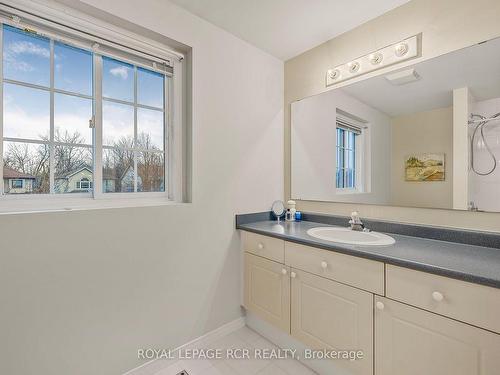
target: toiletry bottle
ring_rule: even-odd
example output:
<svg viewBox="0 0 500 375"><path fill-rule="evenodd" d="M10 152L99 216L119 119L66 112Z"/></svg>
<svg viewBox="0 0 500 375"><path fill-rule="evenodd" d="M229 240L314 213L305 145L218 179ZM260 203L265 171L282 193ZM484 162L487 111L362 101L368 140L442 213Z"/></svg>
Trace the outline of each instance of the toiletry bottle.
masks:
<svg viewBox="0 0 500 375"><path fill-rule="evenodd" d="M295 221L301 221L302 219L302 213L300 211L296 211L295 216Z"/></svg>
<svg viewBox="0 0 500 375"><path fill-rule="evenodd" d="M290 213L290 221L295 221L296 207L296 203L294 200L290 200L287 202Z"/></svg>

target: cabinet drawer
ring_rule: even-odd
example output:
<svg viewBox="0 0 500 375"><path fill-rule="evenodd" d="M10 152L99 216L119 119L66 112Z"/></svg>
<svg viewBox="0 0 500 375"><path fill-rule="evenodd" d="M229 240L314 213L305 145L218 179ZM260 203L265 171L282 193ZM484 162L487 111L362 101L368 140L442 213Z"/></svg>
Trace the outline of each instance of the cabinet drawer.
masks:
<svg viewBox="0 0 500 375"><path fill-rule="evenodd" d="M284 263L284 241L276 238L259 235L254 233L242 231L242 235L243 247L244 251L282 263Z"/></svg>
<svg viewBox="0 0 500 375"><path fill-rule="evenodd" d="M386 289L387 297L412 305L474 325L500 333L500 289L480 285L395 266L386 265Z"/></svg>
<svg viewBox="0 0 500 375"><path fill-rule="evenodd" d="M384 264L378 262L325 250L297 244L289 242L285 242L285 263L290 266L299 269L327 278L334 280L372 292L382 295L384 294Z"/></svg>

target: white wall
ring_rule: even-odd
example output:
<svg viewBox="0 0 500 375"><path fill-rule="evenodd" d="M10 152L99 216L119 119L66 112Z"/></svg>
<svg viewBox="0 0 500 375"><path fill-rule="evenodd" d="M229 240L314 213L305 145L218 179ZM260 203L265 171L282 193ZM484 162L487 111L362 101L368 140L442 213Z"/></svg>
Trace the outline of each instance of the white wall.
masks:
<svg viewBox="0 0 500 375"><path fill-rule="evenodd" d="M500 4L499 0L413 0L385 14L285 62L285 197L289 198L291 186L290 138L291 128L289 104L297 100L326 91L325 76L327 70L338 65L408 37L422 32L422 60L429 59L500 35L500 23L498 19ZM299 210L348 215L353 210L358 210L362 216L404 222L409 222L496 231L500 231L500 215L495 213L476 213L461 211L394 207L390 206L336 203L305 201L298 201L297 206ZM392 68L375 72L381 74ZM359 79L366 79L368 75Z"/></svg>
<svg viewBox="0 0 500 375"><path fill-rule="evenodd" d="M138 365L137 349L141 347L166 348L175 347L240 316L239 297L240 286L239 239L234 227L234 214L267 210L274 199L283 199L283 63L278 60L166 1L144 0L87 0L88 4L163 34L193 47L193 151L192 204L158 207L114 209L0 216L0 373L12 375L28 374L79 375L119 374Z"/></svg>
<svg viewBox="0 0 500 375"><path fill-rule="evenodd" d="M332 90L332 91L298 101L291 104L292 121L291 136L291 198L296 199L306 199L326 201L375 203L382 204L388 203L390 194L391 129L389 117L385 114L349 95L342 90ZM362 170L363 192L351 194L342 193L335 187L336 169L336 124L337 110L345 112L362 120L366 126L363 136L364 140L362 149L363 161L356 166Z"/></svg>
<svg viewBox="0 0 500 375"><path fill-rule="evenodd" d="M469 170L469 200L474 202L477 207L481 210L496 211L500 212L500 200L498 197L498 186L500 186L500 166L498 162L500 159L500 121L492 121L483 128L486 141L497 160L497 168L490 174L486 176L481 176ZM493 161L490 155L486 150L480 134L480 129L475 136L474 151L474 164L477 170L482 173L490 171L493 166ZM500 111L500 97L488 100L473 103L471 109L473 113L480 114L487 117L491 117ZM470 125L469 130L469 135L472 136L474 127Z"/></svg>

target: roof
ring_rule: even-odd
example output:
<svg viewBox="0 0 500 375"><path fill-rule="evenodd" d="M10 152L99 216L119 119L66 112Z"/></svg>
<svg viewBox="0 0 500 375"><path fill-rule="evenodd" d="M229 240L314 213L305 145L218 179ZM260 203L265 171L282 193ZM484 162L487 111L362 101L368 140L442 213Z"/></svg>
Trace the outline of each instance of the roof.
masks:
<svg viewBox="0 0 500 375"><path fill-rule="evenodd" d="M56 176L55 175L55 179L63 179L68 178L78 173L83 170L86 170L92 174L92 170L90 167L86 166L81 166L76 169Z"/></svg>
<svg viewBox="0 0 500 375"><path fill-rule="evenodd" d="M3 178L8 179L36 179L34 176L24 173L15 170L5 166L3 168Z"/></svg>

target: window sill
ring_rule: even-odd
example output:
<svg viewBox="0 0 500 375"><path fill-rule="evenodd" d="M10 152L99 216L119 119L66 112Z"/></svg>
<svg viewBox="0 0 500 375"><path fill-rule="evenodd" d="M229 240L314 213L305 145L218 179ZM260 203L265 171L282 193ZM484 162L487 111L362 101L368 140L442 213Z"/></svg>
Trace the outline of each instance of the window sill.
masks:
<svg viewBox="0 0 500 375"><path fill-rule="evenodd" d="M357 189L351 189L345 188L347 189L341 189L337 188L335 192L336 195L352 195L361 194L365 193Z"/></svg>
<svg viewBox="0 0 500 375"><path fill-rule="evenodd" d="M160 197L146 197L118 198L119 197L97 199L87 198L75 198L47 199L40 198L40 200L30 199L25 200L4 198L0 199L0 215L25 214L52 212L65 212L91 210L142 207L167 206L176 206L190 204L173 201Z"/></svg>

